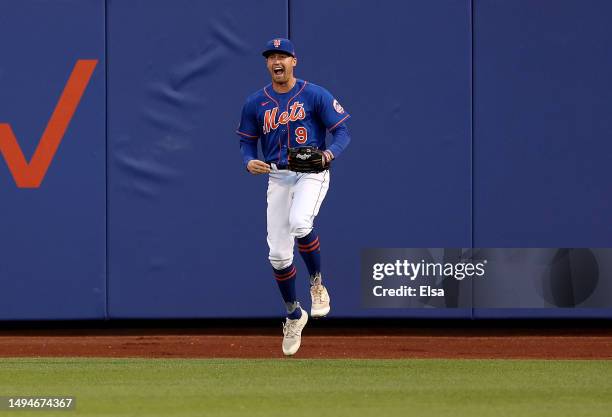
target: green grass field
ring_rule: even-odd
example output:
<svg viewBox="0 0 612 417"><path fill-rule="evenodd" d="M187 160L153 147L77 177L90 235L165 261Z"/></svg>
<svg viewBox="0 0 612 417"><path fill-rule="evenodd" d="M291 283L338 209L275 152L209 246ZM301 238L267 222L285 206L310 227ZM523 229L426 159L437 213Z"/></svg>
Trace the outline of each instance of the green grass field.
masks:
<svg viewBox="0 0 612 417"><path fill-rule="evenodd" d="M26 359L0 359L0 396L68 395L77 397L77 409L73 411L1 411L2 415L28 416L77 415L100 416L286 416L290 417L359 416L522 416L574 416L612 416L612 361L476 360L247 360L46 359L30 358Z"/></svg>

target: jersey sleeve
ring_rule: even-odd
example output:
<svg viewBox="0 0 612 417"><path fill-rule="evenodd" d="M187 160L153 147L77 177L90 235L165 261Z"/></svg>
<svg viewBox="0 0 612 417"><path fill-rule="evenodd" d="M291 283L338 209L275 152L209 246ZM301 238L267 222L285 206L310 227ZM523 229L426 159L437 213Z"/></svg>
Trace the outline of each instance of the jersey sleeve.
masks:
<svg viewBox="0 0 612 417"><path fill-rule="evenodd" d="M236 131L236 133L244 137L248 138L257 139L259 136L258 130L257 117L256 113L253 108L253 102L249 99L244 105L242 110L240 122Z"/></svg>
<svg viewBox="0 0 612 417"><path fill-rule="evenodd" d="M321 119L326 127L330 132L347 120L350 116L339 103L331 94L331 93L323 88L320 88L320 91L318 95L318 106Z"/></svg>
<svg viewBox="0 0 612 417"><path fill-rule="evenodd" d="M349 144L351 140L346 124L342 122L331 132L333 136L333 141L327 149L326 152L331 152L331 159L337 158L346 148Z"/></svg>
<svg viewBox="0 0 612 417"><path fill-rule="evenodd" d="M246 166L250 160L257 159L257 146L259 135L257 125L256 114L253 110L251 101L247 101L243 107L240 122L236 132L240 137L240 148L244 165Z"/></svg>

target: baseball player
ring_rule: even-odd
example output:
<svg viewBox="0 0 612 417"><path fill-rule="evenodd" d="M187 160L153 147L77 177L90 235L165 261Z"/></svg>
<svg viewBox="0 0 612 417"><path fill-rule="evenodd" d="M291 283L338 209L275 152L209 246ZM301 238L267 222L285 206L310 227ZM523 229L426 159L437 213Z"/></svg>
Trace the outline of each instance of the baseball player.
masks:
<svg viewBox="0 0 612 417"><path fill-rule="evenodd" d="M312 224L328 191L330 179L329 166L349 144L350 139L345 122L349 116L335 98L324 88L294 77L297 60L293 44L287 39L278 38L268 42L263 52L272 82L248 97L242 109L241 120L236 132L240 137L240 147L246 170L253 175L268 174L267 205L267 241L269 248L269 260L287 310L287 316L284 324L282 349L285 355L294 355L301 345L301 333L308 320L308 315L296 299L295 282L297 271L293 261L295 239L310 276L311 317L325 317L330 312L330 297L322 281L321 268L320 239ZM330 145L326 147L325 138L328 130L334 137ZM260 141L263 159L258 159L257 143Z"/></svg>

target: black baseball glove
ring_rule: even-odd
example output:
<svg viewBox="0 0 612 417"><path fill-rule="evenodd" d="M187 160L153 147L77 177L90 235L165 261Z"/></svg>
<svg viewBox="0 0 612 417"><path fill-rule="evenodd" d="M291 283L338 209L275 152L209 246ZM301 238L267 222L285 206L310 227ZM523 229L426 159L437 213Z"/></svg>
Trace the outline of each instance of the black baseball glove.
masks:
<svg viewBox="0 0 612 417"><path fill-rule="evenodd" d="M328 168L329 163L324 152L323 152L312 146L305 146L303 147L290 148L288 151L288 167L291 171L303 173L316 173L321 172Z"/></svg>

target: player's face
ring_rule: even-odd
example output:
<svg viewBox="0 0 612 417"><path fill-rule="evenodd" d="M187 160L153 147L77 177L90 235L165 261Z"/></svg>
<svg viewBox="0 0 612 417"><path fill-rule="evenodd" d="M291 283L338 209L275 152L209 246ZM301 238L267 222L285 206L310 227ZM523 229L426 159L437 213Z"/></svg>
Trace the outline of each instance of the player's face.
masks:
<svg viewBox="0 0 612 417"><path fill-rule="evenodd" d="M293 68L296 66L297 62L296 58L286 54L280 53L275 53L267 56L267 68L274 83L285 84L293 78Z"/></svg>

